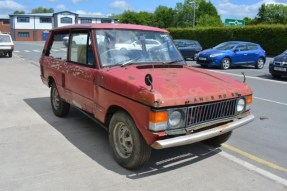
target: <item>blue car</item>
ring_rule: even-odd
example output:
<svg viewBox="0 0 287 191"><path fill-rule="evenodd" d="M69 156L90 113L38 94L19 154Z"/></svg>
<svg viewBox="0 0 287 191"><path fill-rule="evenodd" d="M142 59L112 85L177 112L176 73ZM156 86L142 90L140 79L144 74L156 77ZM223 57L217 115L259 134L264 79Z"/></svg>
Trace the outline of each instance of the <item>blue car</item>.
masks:
<svg viewBox="0 0 287 191"><path fill-rule="evenodd" d="M249 42L237 41L229 41L220 44L211 49L207 49L199 52L196 58L196 63L201 65L203 67L219 67L223 69L228 69L232 66L247 65L251 65L255 66L258 70L263 68L266 60L266 55L264 51L259 44Z"/></svg>

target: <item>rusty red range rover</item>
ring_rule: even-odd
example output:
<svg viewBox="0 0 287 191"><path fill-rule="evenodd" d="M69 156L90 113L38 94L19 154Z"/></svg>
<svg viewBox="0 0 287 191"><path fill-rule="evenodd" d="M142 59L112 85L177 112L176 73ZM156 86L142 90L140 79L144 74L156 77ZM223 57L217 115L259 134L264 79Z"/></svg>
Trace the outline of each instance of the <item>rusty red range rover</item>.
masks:
<svg viewBox="0 0 287 191"><path fill-rule="evenodd" d="M71 104L96 121L109 132L109 142L116 161L122 166L128 169L134 169L139 167L149 160L152 148L161 149L204 141L214 145L219 145L224 142L230 137L232 130L251 122L254 118L250 111L252 100L252 91L247 84L226 76L188 66L175 46L168 31L154 27L124 24L88 24L84 25L71 25L51 30L40 59L41 77L44 84L51 88L50 94L52 110L56 116L63 117L68 114ZM67 47L62 44L63 37L68 38Z"/></svg>

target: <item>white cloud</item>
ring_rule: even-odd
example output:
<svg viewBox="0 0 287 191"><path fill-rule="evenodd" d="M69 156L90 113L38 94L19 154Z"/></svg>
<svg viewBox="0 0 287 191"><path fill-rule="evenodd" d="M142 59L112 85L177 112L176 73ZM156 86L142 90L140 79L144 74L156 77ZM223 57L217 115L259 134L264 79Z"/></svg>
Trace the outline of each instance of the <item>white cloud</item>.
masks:
<svg viewBox="0 0 287 191"><path fill-rule="evenodd" d="M81 10L77 10L76 12L77 14L81 14L86 15L84 14L88 15L101 16L103 16L103 14L99 12L88 12Z"/></svg>
<svg viewBox="0 0 287 191"><path fill-rule="evenodd" d="M229 1L231 0L220 0L217 7L218 13L224 18L235 18L242 19L245 17L254 18L257 14L260 7L263 3L268 4L282 4L287 5L287 0L262 0L256 3L252 4L234 4Z"/></svg>
<svg viewBox="0 0 287 191"><path fill-rule="evenodd" d="M46 0L49 2L57 2L59 0Z"/></svg>
<svg viewBox="0 0 287 191"><path fill-rule="evenodd" d="M12 0L3 0L5 1L0 1L0 13L3 14L10 14L17 10L22 11L26 11L24 10L25 8L26 7Z"/></svg>
<svg viewBox="0 0 287 191"><path fill-rule="evenodd" d="M126 1L122 1L118 0L120 1L115 1L109 5L110 8L122 11L128 10L132 10L132 8Z"/></svg>
<svg viewBox="0 0 287 191"><path fill-rule="evenodd" d="M75 4L81 1L84 1L82 0L71 0L73 4Z"/></svg>
<svg viewBox="0 0 287 191"><path fill-rule="evenodd" d="M62 11L67 10L66 6L62 4L58 5L57 4L56 9Z"/></svg>

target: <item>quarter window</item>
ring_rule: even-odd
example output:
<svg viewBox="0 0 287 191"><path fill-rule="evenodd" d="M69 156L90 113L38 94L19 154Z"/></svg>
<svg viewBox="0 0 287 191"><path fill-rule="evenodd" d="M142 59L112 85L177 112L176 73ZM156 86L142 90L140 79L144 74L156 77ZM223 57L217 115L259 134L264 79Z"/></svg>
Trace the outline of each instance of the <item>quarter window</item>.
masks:
<svg viewBox="0 0 287 191"><path fill-rule="evenodd" d="M60 60L67 60L67 48L64 44L63 39L64 36L68 36L70 34L67 32L58 33L54 34L53 39L54 39L51 46L50 50L46 53L46 56L50 56L56 58Z"/></svg>
<svg viewBox="0 0 287 191"><path fill-rule="evenodd" d="M248 50L256 50L257 48L257 46L255 45L248 45Z"/></svg>

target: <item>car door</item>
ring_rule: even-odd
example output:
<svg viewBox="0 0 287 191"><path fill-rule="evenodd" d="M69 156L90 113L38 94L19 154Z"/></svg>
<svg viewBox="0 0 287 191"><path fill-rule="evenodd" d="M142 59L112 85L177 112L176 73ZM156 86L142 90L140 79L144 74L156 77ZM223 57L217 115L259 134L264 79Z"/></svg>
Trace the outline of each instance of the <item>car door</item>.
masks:
<svg viewBox="0 0 287 191"><path fill-rule="evenodd" d="M257 45L255 44L249 44L247 45L248 51L249 63L256 63L258 59L260 52L260 51Z"/></svg>
<svg viewBox="0 0 287 191"><path fill-rule="evenodd" d="M94 106L94 90L95 68L95 63L94 50L93 52L91 33L88 31L74 31L70 32L68 50L68 57L66 69L65 74L64 72L65 78L65 88L71 92L72 104L80 108L92 113ZM78 40L76 44L71 42L75 42L73 41ZM79 37L82 39L79 41Z"/></svg>
<svg viewBox="0 0 287 191"><path fill-rule="evenodd" d="M237 47L235 47L234 52L233 59L232 57L233 64L238 65L247 63L249 61L248 54L247 45L245 44L239 44L241 45L237 45Z"/></svg>

